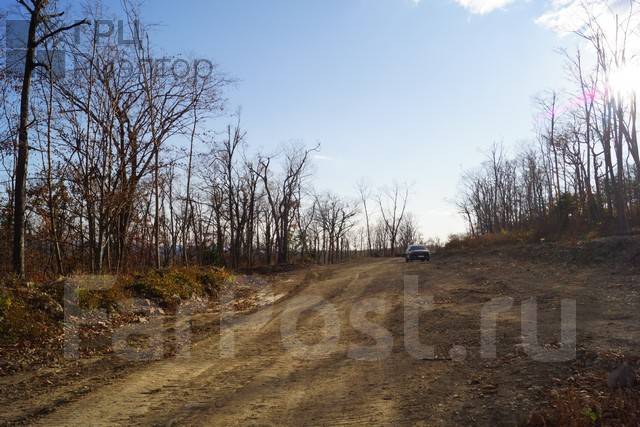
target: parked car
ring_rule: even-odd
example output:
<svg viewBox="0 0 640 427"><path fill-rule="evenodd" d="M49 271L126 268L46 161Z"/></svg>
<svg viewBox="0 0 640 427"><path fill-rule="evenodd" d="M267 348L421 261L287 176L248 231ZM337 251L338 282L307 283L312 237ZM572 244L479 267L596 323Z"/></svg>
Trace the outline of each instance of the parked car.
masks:
<svg viewBox="0 0 640 427"><path fill-rule="evenodd" d="M425 246L421 245L410 245L407 249L405 253L405 258L407 263L411 261L417 260L421 260L423 262L430 261L430 252Z"/></svg>

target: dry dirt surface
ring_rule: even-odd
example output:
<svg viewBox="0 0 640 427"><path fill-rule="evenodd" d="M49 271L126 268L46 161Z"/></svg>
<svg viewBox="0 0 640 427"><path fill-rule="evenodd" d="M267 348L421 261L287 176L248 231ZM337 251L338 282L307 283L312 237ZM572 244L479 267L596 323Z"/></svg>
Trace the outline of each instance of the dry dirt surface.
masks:
<svg viewBox="0 0 640 427"><path fill-rule="evenodd" d="M608 393L623 393L626 398L640 400L638 388L616 391L606 390L606 373L623 359L637 364L640 340L639 277L628 270L603 266L575 265L536 259L520 260L499 252L434 257L431 263L405 263L403 259L362 260L338 266L320 267L284 274L272 287L274 304L225 318L224 333L220 333L220 313L201 314L197 322L211 325L193 334L193 344L177 355L154 361L116 364L83 363L93 368L79 369L66 380L25 393L8 392L36 375L1 378L0 422L50 426L133 425L515 425L531 422L531 414L552 410L559 393L567 390L596 399ZM535 362L522 343L522 303L536 298L538 343L550 352L559 348L562 299L576 301L577 322L576 357L564 362ZM513 298L512 307L497 317L495 359L481 355L481 312L493 298ZM405 344L416 333L421 343L434 347L433 355L417 354ZM617 415L600 407L602 424L617 425ZM405 283L415 283L419 283L420 295L405 295ZM417 325L406 317L417 309L419 314Z"/></svg>

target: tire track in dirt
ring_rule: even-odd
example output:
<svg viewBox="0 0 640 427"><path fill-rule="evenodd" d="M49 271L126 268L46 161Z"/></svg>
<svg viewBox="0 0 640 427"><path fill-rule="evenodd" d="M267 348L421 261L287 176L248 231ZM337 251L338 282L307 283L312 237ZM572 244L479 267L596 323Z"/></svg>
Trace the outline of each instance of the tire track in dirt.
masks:
<svg viewBox="0 0 640 427"><path fill-rule="evenodd" d="M154 362L148 367L61 408L52 414L39 420L37 425L91 425L154 424L160 422L174 422L226 406L229 394L236 395L242 392L251 397L251 389L261 385L271 387L295 368L307 363L298 362L280 347L278 320L286 306L292 303L290 299L250 315L234 326L234 335L241 337L236 344L239 351L235 358L229 359L220 359L219 337L215 336L196 344L188 357ZM310 283L299 294L310 292L322 295L326 301L332 301L353 298L365 290L359 284L359 271L356 267L352 278L327 279L321 282L323 286L321 292ZM264 319L263 312L273 310L270 322L263 326ZM273 403L267 407L281 406L282 399L272 399ZM296 405L296 399L287 396L290 409ZM289 391L285 390L280 395L288 395ZM313 331L303 332L309 336Z"/></svg>
<svg viewBox="0 0 640 427"><path fill-rule="evenodd" d="M493 255L436 259L433 264L406 264L399 259L375 260L311 271L294 291L273 305L237 319L233 326L236 354L231 358L221 358L218 332L192 346L190 357L155 362L104 386L38 420L39 425L467 425L511 425L524 422L531 411L547 402L546 397L559 379L567 378L603 349L618 348L628 353L637 348L640 317L637 298L629 299L636 277L616 278L614 284L607 269L582 269L578 272L561 264L509 261ZM521 337L521 303L533 297L538 299L539 343L554 343L558 339L560 301L564 298L575 299L578 307L578 360L559 363L536 363L518 348ZM293 308L321 308L328 302L335 308L342 331L326 357L306 359L288 349L281 340L282 323ZM416 359L405 349L404 274L418 276L422 294L435 297L433 308L420 313L418 331L421 342L434 346L439 359ZM384 300L387 311L368 313L368 320L390 332L394 343L381 360L361 361L348 357L351 345L372 345L377 340L351 326L351 313L370 299ZM499 316L497 334L497 359L480 358L480 313L484 304L493 297L513 297L513 308ZM306 345L319 342L324 325L316 309L299 312L297 338ZM458 361L450 357L453 346L463 347L467 355Z"/></svg>

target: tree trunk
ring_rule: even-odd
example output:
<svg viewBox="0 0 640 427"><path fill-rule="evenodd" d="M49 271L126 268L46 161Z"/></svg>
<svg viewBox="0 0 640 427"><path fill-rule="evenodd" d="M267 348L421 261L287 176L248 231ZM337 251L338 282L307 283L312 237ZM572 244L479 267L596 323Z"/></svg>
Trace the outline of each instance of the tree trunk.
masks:
<svg viewBox="0 0 640 427"><path fill-rule="evenodd" d="M34 67L34 59L36 44L36 29L38 24L40 11L39 4L36 10L32 11L28 32L28 37L24 73L22 83L20 109L18 137L18 153L16 165L16 178L13 221L14 219L12 263L14 273L21 277L25 277L25 218L26 196L26 181L28 169L28 159L29 153L28 132L29 101L31 80Z"/></svg>
<svg viewBox="0 0 640 427"><path fill-rule="evenodd" d="M157 140L154 142L155 146L154 189L155 214L154 231L154 244L155 266L158 270L161 266L160 243L160 217L159 188L159 148Z"/></svg>

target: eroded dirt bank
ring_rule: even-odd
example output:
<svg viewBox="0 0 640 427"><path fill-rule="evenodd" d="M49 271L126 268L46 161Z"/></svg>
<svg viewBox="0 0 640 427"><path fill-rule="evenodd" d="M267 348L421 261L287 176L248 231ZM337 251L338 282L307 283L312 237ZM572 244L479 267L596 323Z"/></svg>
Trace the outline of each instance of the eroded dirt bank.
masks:
<svg viewBox="0 0 640 427"><path fill-rule="evenodd" d="M623 358L637 364L640 340L639 277L623 269L517 259L494 253L435 257L432 263L405 264L402 259L372 260L285 274L273 288L274 295L288 294L272 306L230 318L221 344L219 312L201 314L193 323L200 329L193 333L193 345L173 357L149 362L98 364L82 360L64 384L39 387L28 393L11 392L12 387L31 378L25 374L2 378L0 421L47 425L364 425L509 425L538 421L556 403L559 394L602 403L640 401L639 390L609 391L606 387L606 372ZM522 344L522 305L536 298L538 341L547 351L559 349L562 299L576 302L577 321L576 356L565 362L536 362ZM497 318L495 358L481 355L481 312L494 297L511 303ZM581 418L595 416L612 426L621 421L615 408L584 407L577 403ZM405 297L405 284L416 275L421 294ZM409 344L415 335L421 344L433 346L433 355ZM430 310L418 310L418 323L406 320L416 307L427 307L430 301ZM46 381L46 370L36 376Z"/></svg>

